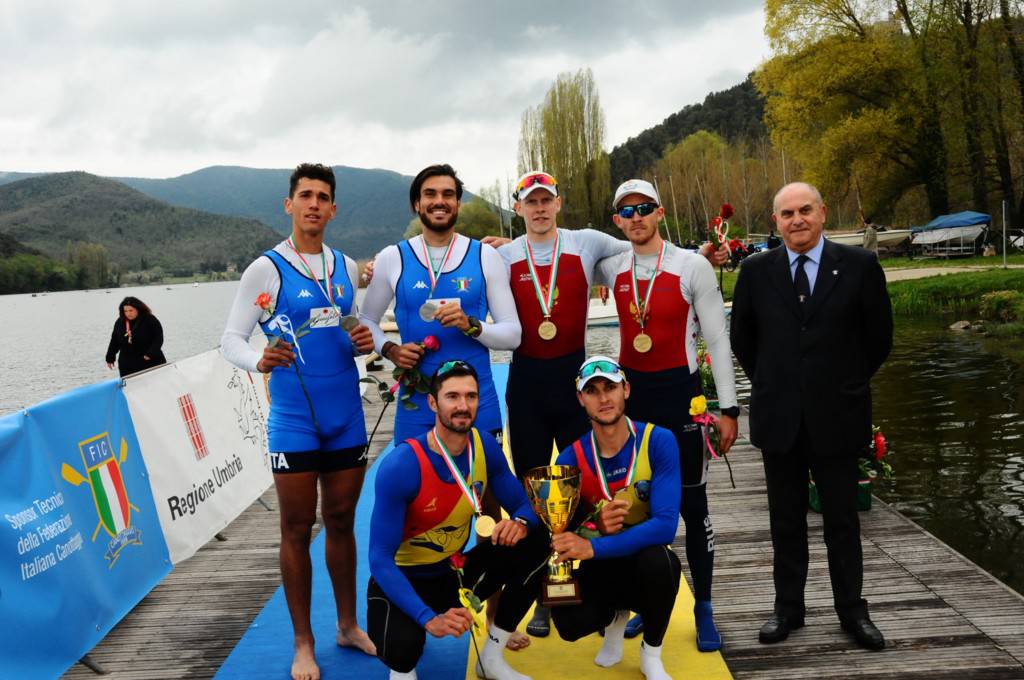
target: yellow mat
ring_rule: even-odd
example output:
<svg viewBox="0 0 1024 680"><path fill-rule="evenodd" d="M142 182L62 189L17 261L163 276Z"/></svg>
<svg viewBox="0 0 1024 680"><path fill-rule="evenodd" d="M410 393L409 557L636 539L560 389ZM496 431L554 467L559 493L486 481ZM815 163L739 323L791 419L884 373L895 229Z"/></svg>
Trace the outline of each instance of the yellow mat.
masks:
<svg viewBox="0 0 1024 680"><path fill-rule="evenodd" d="M551 635L546 638L531 638L531 646L518 652L506 651L505 658L514 669L537 680L569 678L582 678L600 680L621 680L643 678L639 668L639 651L642 636L626 641L623 660L612 668L602 668L593 663L604 639L595 633L572 644L561 640L552 625ZM663 644L662 658L666 671L676 680L731 680L732 676L720 653L702 653L697 650L692 612L693 598L684 582L677 597L672 619ZM475 670L476 654L471 644L468 657L466 680L475 680ZM481 634L485 623L480 616L476 642L481 645L485 636ZM524 625L530 619L531 614L524 619Z"/></svg>
<svg viewBox="0 0 1024 680"><path fill-rule="evenodd" d="M531 646L518 652L506 651L505 658L514 669L537 680L556 680L564 678L606 680L643 679L639 666L639 651L642 636L626 641L623 660L612 668L603 668L593 663L604 639L595 633L572 644L561 640L552 625L551 635L546 638L531 638ZM702 653L697 650L693 617L694 600L685 580L682 580L667 633L663 645L662 659L666 670L676 680L731 680L732 676L720 653ZM471 643L468 656L466 679L473 680L477 677L475 673L476 654ZM478 615L477 644L481 646L486 638L482 612ZM510 459L506 435L504 439L506 456ZM522 629L532 616L532 609L523 622Z"/></svg>

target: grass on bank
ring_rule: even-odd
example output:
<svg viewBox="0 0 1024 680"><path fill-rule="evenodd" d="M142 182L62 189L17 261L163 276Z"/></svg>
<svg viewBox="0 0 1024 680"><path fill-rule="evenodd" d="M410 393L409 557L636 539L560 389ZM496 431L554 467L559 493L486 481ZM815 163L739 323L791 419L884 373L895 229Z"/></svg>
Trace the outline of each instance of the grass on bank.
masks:
<svg viewBox="0 0 1024 680"><path fill-rule="evenodd" d="M896 315L919 316L945 314L977 317L981 310L982 296L996 291L1016 291L1024 294L1024 269L992 270L952 274L890 283L888 288L894 311Z"/></svg>
<svg viewBox="0 0 1024 680"><path fill-rule="evenodd" d="M886 270L897 269L914 269L940 267L1001 267L1003 263L1002 256L998 255L994 257L984 257L980 256L945 258L932 257L928 258L918 257L912 258L900 257L884 258L879 261ZM1007 265L1024 265L1024 253L1014 252L1007 255Z"/></svg>

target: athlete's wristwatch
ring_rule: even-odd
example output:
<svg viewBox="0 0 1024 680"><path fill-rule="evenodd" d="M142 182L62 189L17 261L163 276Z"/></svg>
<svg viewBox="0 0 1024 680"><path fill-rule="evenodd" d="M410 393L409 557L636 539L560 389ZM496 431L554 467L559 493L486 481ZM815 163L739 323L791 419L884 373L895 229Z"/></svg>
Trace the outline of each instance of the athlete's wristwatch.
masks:
<svg viewBox="0 0 1024 680"><path fill-rule="evenodd" d="M463 333L469 337L476 338L482 333L482 326L479 320L473 316L467 316L469 326Z"/></svg>
<svg viewBox="0 0 1024 680"><path fill-rule="evenodd" d="M529 528L529 524L527 520L522 517L518 516L512 518L515 522L519 523L524 526L524 527Z"/></svg>
<svg viewBox="0 0 1024 680"><path fill-rule="evenodd" d="M730 417L735 419L739 417L740 413L740 407L736 406L729 407L720 409L721 415Z"/></svg>

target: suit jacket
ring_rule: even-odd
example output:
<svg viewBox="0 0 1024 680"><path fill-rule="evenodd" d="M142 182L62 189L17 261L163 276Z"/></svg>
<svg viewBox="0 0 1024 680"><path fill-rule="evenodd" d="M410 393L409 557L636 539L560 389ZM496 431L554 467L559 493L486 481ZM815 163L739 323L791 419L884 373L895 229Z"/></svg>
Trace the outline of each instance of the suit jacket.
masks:
<svg viewBox="0 0 1024 680"><path fill-rule="evenodd" d="M893 319L884 273L874 253L859 248L841 245L826 240L812 295L802 306L798 301L785 247L747 257L742 266L734 293L730 334L732 349L751 382L750 421L752 444L770 453L791 450L803 421L806 425L815 455L856 455L868 444L872 432L870 380L888 355L892 345Z"/></svg>

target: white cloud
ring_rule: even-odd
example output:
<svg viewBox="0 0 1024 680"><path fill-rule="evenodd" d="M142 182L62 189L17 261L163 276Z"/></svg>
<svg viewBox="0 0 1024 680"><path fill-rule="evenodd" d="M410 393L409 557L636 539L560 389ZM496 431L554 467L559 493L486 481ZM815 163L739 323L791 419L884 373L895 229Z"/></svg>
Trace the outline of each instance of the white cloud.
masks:
<svg viewBox="0 0 1024 680"><path fill-rule="evenodd" d="M304 159L411 173L439 159L452 163L473 188L514 173L521 111L540 102L547 87L560 72L592 67L606 113L609 145L617 144L714 91L735 85L768 54L757 0L722 0L713 8L702 2L650 2L628 7L619 2L538 2L523 0L513 15L507 5L455 0L443 3L351 2L316 10L259 0L212 3L190 0L161 6L105 0L63 4L60 13L39 2L5 0L0 6L0 117L0 170L30 171L80 169L105 175L172 176L213 164L287 168Z"/></svg>

